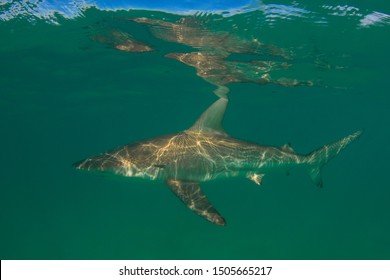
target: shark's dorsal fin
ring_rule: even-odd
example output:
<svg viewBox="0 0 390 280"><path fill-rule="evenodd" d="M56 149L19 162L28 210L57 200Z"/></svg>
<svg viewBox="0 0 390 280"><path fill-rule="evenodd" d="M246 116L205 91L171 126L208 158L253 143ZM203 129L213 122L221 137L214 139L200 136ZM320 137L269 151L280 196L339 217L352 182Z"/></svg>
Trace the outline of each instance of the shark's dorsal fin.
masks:
<svg viewBox="0 0 390 280"><path fill-rule="evenodd" d="M208 133L215 133L220 134L227 135L222 126L222 123L228 102L228 98L221 98L215 102L205 111L203 113L190 129L187 129L190 131Z"/></svg>

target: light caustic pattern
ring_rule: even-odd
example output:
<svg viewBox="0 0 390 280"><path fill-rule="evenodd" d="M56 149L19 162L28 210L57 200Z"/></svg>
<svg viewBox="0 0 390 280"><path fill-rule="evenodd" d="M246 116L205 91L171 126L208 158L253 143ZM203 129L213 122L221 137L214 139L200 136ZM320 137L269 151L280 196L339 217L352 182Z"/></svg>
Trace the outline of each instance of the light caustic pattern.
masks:
<svg viewBox="0 0 390 280"><path fill-rule="evenodd" d="M152 179L177 179L201 181L206 181L221 177L230 177L242 175L246 176L259 185L263 175L257 172L284 165L299 164L303 162L302 156L298 155L284 147L279 148L273 147L266 147L237 140L223 135L185 131L176 135L161 137L125 146L107 153L76 163L76 168L90 170L111 171L117 174L130 177L140 177Z"/></svg>
<svg viewBox="0 0 390 280"><path fill-rule="evenodd" d="M361 135L361 130L331 144L326 145L306 156L297 154L293 150L289 145L278 147L263 146L234 139L228 136L209 133L201 133L188 130L172 136L165 136L128 145L122 147L95 157L88 158L75 164L78 169L106 171L129 177L139 177L154 180L159 179L166 180L170 179L195 181L199 182L228 177L244 176L260 186L264 174L273 169L288 169L294 166L303 164L308 166L312 176L316 175L319 178L312 178L316 184L322 184L320 176L321 167Z"/></svg>

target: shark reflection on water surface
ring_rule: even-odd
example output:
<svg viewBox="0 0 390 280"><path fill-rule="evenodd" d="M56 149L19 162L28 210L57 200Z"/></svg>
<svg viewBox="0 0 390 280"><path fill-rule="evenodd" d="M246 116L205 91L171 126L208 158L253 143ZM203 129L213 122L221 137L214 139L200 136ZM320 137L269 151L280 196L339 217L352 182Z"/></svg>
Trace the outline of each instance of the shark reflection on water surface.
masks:
<svg viewBox="0 0 390 280"><path fill-rule="evenodd" d="M198 76L202 77L206 81L218 87L215 93L221 97L230 91L225 85L232 83L239 83L276 84L288 87L297 86L313 86L313 81L302 81L286 77L272 78L270 74L275 70L286 69L290 67L291 54L287 51L274 45L262 43L257 38L247 39L241 37L231 32L223 31L213 31L205 27L203 22L195 17L182 18L173 23L165 21L146 18L133 18L129 20L142 24L146 24L149 28L153 36L162 40L182 44L198 50L196 52L178 53L170 53L165 56L174 59L192 67L196 68ZM231 54L243 54L255 56L256 59L249 61L236 61L228 59ZM258 60L259 55L268 58L265 60Z"/></svg>
<svg viewBox="0 0 390 280"><path fill-rule="evenodd" d="M205 22L195 17L184 17L173 23L171 22L146 18L129 18L128 20L147 25L154 37L166 41L178 43L195 48L202 51L208 51L243 54L269 55L289 59L288 52L274 45L262 43L256 37L250 40L242 38L229 31L213 31L205 27Z"/></svg>
<svg viewBox="0 0 390 280"><path fill-rule="evenodd" d="M306 155L298 154L287 144L280 147L264 146L232 138L225 131L222 126L224 115L228 102L228 98L220 98L204 112L192 127L177 134L158 137L126 145L93 157L87 158L72 165L78 169L108 172L127 177L138 177L151 180L161 180L192 210L200 216L217 225L225 225L225 220L212 205L200 188L200 183L220 178L226 178L239 176L248 178L256 184L261 185L263 178L270 170L277 169L288 170L295 166L301 165L306 167L312 180L317 186L322 187L321 169L327 162L338 154L347 146L361 135L361 131L356 132L336 142L324 146Z"/></svg>
<svg viewBox="0 0 390 280"><path fill-rule="evenodd" d="M154 51L152 47L148 45L136 40L129 34L125 32L119 30L111 29L102 31L94 33L96 34L91 35L91 40L108 45L115 49L126 52L133 53L138 53L149 52Z"/></svg>
<svg viewBox="0 0 390 280"><path fill-rule="evenodd" d="M208 82L219 87L215 92L219 96L221 96L218 92L223 91L222 96L229 92L229 90L225 85L232 83L254 83L262 85L267 84L276 84L288 87L303 86L312 86L314 82L308 81L301 81L296 79L286 78L273 79L270 75L271 70L286 69L291 66L287 62L267 61L258 61L258 60L247 62L225 60L223 55L212 52L191 52L189 53L171 53L166 55L166 57L175 59L185 64L193 67L197 69L197 75L201 77Z"/></svg>
<svg viewBox="0 0 390 280"><path fill-rule="evenodd" d="M287 87L304 86L313 86L313 81L305 81L283 76L293 64L291 52L271 44L266 44L255 38L244 38L231 31L215 30L206 27L206 23L203 18L191 17L184 17L174 22L147 18L125 18L120 20L133 22L147 26L152 36L160 40L184 45L194 50L182 53L174 52L166 53L165 57L177 60L184 64L195 68L198 76L217 87L214 92L220 97L229 92L228 84L237 83L275 84ZM113 26L107 26L103 29L101 25L90 37L93 41L105 44L117 50L130 53L138 53L151 52L155 49L148 44L135 39L132 35ZM251 61L240 60L244 55L251 56ZM230 59L233 53L238 60Z"/></svg>

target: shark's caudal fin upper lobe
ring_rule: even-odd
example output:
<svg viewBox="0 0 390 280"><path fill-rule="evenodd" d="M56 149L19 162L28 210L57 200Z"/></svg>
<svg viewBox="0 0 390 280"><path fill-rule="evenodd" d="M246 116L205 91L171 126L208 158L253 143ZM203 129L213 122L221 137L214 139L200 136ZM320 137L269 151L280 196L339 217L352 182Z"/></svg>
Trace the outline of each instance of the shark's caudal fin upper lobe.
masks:
<svg viewBox="0 0 390 280"><path fill-rule="evenodd" d="M351 143L355 140L359 138L363 131L358 131L343 138L338 141L324 146L312 152L306 156L305 160L309 167L309 172L310 176L313 181L318 187L322 187L323 185L321 173L321 170L324 165L337 155Z"/></svg>

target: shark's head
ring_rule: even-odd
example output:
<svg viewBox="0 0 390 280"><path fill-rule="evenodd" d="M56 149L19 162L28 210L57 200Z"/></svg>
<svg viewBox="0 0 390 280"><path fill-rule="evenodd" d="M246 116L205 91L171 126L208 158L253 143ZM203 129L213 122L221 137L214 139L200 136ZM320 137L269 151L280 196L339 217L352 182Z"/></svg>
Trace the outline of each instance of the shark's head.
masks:
<svg viewBox="0 0 390 280"><path fill-rule="evenodd" d="M94 171L102 173L117 175L121 175L127 177L138 177L151 179L155 179L158 175L162 168L162 166L154 165L148 165L147 158L142 156L138 154L137 160L129 154L133 151L127 149L123 149L116 152L106 153L96 156L92 157L73 163L73 167L79 170Z"/></svg>
<svg viewBox="0 0 390 280"><path fill-rule="evenodd" d="M77 162L73 163L73 167L79 170L93 171L97 171L106 172L110 173L110 171L114 172L123 166L123 163L122 163L117 159L113 157L108 154L102 154L100 155L84 159Z"/></svg>

